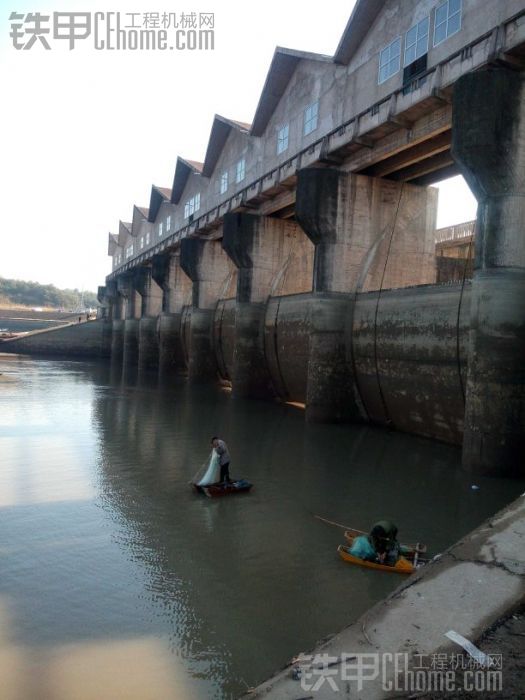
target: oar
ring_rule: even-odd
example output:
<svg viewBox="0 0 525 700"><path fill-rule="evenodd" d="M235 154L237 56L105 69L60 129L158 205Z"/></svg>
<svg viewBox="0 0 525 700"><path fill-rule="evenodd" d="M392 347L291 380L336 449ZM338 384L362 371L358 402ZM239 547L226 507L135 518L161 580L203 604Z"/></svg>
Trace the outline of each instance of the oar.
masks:
<svg viewBox="0 0 525 700"><path fill-rule="evenodd" d="M319 515L315 514L314 513L314 517L328 524L347 530L355 530L353 531L358 532L361 534L367 534L366 532L359 530L356 529L349 526L338 523L334 521L329 520Z"/></svg>

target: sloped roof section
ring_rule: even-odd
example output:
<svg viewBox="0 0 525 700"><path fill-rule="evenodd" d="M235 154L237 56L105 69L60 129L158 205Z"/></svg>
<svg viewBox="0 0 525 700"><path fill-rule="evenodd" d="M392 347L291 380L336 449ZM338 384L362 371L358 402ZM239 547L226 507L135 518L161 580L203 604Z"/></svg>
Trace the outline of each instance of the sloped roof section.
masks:
<svg viewBox="0 0 525 700"><path fill-rule="evenodd" d="M132 225L130 222L124 222L120 219L119 223L118 246L123 247L127 239L127 237L131 235L131 231Z"/></svg>
<svg viewBox="0 0 525 700"><path fill-rule="evenodd" d="M133 210L131 234L135 238L138 234L140 225L144 219L148 221L149 212L148 208L138 206L134 204Z"/></svg>
<svg viewBox="0 0 525 700"><path fill-rule="evenodd" d="M178 204L183 191L186 185L188 178L192 173L201 175L204 164L196 161L184 159L179 156L177 160L171 194L171 202L174 204Z"/></svg>
<svg viewBox="0 0 525 700"><path fill-rule="evenodd" d="M172 189L152 185L150 198L150 202L148 219L150 222L154 222L158 213L160 207L163 202L170 202L172 193Z"/></svg>
<svg viewBox="0 0 525 700"><path fill-rule="evenodd" d="M337 48L333 59L335 63L346 65L350 62L356 51L369 31L379 13L386 3L386 0L357 0L349 20Z"/></svg>
<svg viewBox="0 0 525 700"><path fill-rule="evenodd" d="M213 122L202 171L202 174L206 177L211 177L231 130L234 129L243 133L248 134L251 127L249 124L229 119L220 115L215 115Z"/></svg>
<svg viewBox="0 0 525 700"><path fill-rule="evenodd" d="M119 238L118 234L109 233L108 242L108 255L113 256L116 250L119 246Z"/></svg>
<svg viewBox="0 0 525 700"><path fill-rule="evenodd" d="M332 57L321 54L293 50L281 47L276 47L255 114L251 129L251 136L262 136L271 117L284 93L293 74L300 60L310 60L328 62L332 62Z"/></svg>

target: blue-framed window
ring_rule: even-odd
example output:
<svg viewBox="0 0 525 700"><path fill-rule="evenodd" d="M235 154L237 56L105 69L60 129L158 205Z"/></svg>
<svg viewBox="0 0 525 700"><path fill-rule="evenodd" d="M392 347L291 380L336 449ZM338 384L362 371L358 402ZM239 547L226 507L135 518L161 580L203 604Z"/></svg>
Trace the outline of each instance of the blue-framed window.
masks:
<svg viewBox="0 0 525 700"><path fill-rule="evenodd" d="M405 39L404 62L404 67L412 63L417 59L426 54L428 50L429 28L429 17L426 17L407 31Z"/></svg>
<svg viewBox="0 0 525 700"><path fill-rule="evenodd" d="M447 1L437 6L435 14L434 37L433 44L436 46L454 34L461 30L462 0L445 0Z"/></svg>
<svg viewBox="0 0 525 700"><path fill-rule="evenodd" d="M319 100L307 106L304 111L303 132L305 136L313 132L317 127L318 123L319 105Z"/></svg>
<svg viewBox="0 0 525 700"><path fill-rule="evenodd" d="M280 127L277 132L277 154L280 154L284 152L288 149L289 139L289 123Z"/></svg>
<svg viewBox="0 0 525 700"><path fill-rule="evenodd" d="M239 183L244 180L246 172L246 162L244 158L242 158L237 162L236 167L236 183Z"/></svg>
<svg viewBox="0 0 525 700"><path fill-rule="evenodd" d="M381 84L397 73L400 69L401 51L401 37L397 37L387 46L380 52L379 67L378 80L378 84Z"/></svg>

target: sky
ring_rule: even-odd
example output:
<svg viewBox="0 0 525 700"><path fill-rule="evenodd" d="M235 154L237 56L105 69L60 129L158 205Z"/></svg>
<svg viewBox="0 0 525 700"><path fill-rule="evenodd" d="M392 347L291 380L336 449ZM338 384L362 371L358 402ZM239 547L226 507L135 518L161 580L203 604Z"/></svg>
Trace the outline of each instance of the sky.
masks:
<svg viewBox="0 0 525 700"><path fill-rule="evenodd" d="M257 4L239 0L157 0L115 0L106 6L89 0L34 0L29 3L0 1L0 90L3 97L0 136L0 193L3 223L0 235L0 276L95 291L111 270L107 250L108 232L117 232L119 219L131 221L133 204L148 207L151 184L171 188L177 155L202 162L215 112L240 121L251 122L276 45L333 55L354 4L337 0L325 0L322 5L295 0L270 0ZM146 13L214 13L215 49L211 51L122 51L94 50L92 38L78 40L72 51L68 41L47 37L51 50L45 50L38 39L30 49L17 50L12 46L10 12L50 15L55 12L120 12L123 24L131 22L131 12L138 24ZM475 200L460 177L441 185L438 227L475 218ZM28 42L27 34L20 39L21 45Z"/></svg>

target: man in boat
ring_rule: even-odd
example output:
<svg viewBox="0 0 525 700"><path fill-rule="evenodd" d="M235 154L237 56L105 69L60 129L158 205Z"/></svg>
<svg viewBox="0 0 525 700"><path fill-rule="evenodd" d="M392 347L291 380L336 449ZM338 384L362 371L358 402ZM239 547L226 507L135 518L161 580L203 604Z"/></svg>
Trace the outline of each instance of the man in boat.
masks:
<svg viewBox="0 0 525 700"><path fill-rule="evenodd" d="M216 450L219 455L220 473L220 482L224 485L231 483L231 481L229 473L230 457L227 445L223 440L216 436L213 436L211 440L212 447Z"/></svg>
<svg viewBox="0 0 525 700"><path fill-rule="evenodd" d="M397 527L389 521L384 520L378 522L373 526L369 535L364 534L355 538L348 552L356 557L367 561L394 566L399 556L399 545L397 541Z"/></svg>
<svg viewBox="0 0 525 700"><path fill-rule="evenodd" d="M381 564L395 565L399 556L400 550L400 546L397 540L397 535L398 531L397 526L390 521L386 520L381 520L374 524L370 532L369 537L377 554L377 559Z"/></svg>

